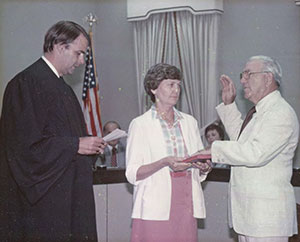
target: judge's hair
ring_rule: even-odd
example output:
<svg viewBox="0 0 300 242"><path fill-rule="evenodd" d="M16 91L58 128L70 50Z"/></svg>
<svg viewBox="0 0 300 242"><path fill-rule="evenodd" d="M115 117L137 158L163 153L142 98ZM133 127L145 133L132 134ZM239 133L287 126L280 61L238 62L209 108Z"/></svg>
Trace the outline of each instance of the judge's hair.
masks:
<svg viewBox="0 0 300 242"><path fill-rule="evenodd" d="M160 63L150 67L144 79L144 87L146 92L150 97L152 102L155 102L155 97L151 90L153 90L157 89L159 85L163 80L167 79L180 80L182 79L182 75L180 70L175 66L163 63Z"/></svg>
<svg viewBox="0 0 300 242"><path fill-rule="evenodd" d="M90 44L90 40L89 36L83 27L74 22L68 21L59 21L59 22L53 25L47 32L44 39L44 44L43 49L44 53L51 52L53 49L55 44L65 44L67 45L71 43L81 34L87 39Z"/></svg>
<svg viewBox="0 0 300 242"><path fill-rule="evenodd" d="M280 64L273 58L267 56L259 55L258 56L254 56L250 57L248 62L250 61L257 60L262 61L264 66L264 70L261 71L268 71L272 73L275 80L279 88L282 78L282 70Z"/></svg>

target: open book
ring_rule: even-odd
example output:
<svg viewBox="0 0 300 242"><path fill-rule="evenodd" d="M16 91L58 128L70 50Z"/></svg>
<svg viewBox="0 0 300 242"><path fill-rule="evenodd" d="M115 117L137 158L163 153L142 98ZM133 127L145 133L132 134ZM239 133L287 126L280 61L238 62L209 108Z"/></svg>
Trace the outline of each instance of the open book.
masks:
<svg viewBox="0 0 300 242"><path fill-rule="evenodd" d="M189 163L196 162L206 162L206 160L211 160L211 155L206 155L198 154L193 156L186 158L188 159L183 160L183 162L191 162Z"/></svg>

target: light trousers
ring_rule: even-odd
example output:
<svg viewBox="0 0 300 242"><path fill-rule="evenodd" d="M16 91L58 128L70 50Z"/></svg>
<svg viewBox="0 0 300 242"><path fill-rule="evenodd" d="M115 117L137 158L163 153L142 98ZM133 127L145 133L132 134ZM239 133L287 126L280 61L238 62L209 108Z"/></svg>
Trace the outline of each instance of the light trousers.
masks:
<svg viewBox="0 0 300 242"><path fill-rule="evenodd" d="M238 241L241 242L288 242L288 237L254 237L242 235L239 234L238 237Z"/></svg>

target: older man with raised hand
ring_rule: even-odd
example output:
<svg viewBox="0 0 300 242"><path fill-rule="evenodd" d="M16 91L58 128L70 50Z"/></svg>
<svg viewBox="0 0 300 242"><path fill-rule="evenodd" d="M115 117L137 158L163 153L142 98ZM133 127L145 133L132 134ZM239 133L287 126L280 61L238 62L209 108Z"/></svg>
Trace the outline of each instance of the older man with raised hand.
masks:
<svg viewBox="0 0 300 242"><path fill-rule="evenodd" d="M229 187L229 214L230 224L238 234L240 242L268 241L277 242L288 242L288 237L297 233L296 206L294 191L291 181L294 153L298 143L299 125L297 117L293 109L281 95L278 89L281 82L281 68L277 61L267 56L255 56L250 58L240 76L244 91L244 97L252 102L254 106L243 121L235 103L236 90L232 80L228 76L222 75L221 78L223 102L216 108L231 141L215 141L210 150L213 162L232 165ZM207 153L206 150L199 153Z"/></svg>

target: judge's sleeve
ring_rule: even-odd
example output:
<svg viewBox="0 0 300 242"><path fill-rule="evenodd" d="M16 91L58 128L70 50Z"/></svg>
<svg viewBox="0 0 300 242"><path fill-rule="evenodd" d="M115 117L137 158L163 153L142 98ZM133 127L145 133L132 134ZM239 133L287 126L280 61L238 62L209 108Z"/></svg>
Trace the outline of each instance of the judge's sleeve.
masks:
<svg viewBox="0 0 300 242"><path fill-rule="evenodd" d="M5 92L4 99L2 117L2 131L5 147L5 155L13 177L20 188L30 203L35 204L64 173L76 155L79 141L78 137L70 137L61 135L60 131L56 132L54 131L62 129L59 118L61 114L58 105L57 115L58 123L49 123L47 114L52 104L46 103L49 98L43 91L41 87L21 77L15 77L19 79L10 82Z"/></svg>

